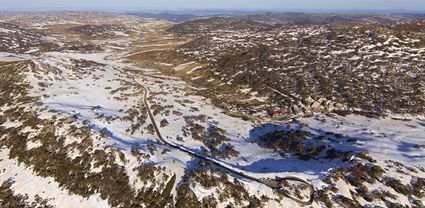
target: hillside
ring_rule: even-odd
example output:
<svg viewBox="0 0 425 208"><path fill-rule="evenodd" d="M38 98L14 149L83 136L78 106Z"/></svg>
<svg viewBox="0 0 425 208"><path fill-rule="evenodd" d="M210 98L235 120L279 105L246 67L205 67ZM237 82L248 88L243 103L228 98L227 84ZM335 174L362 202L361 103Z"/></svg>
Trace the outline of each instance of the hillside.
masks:
<svg viewBox="0 0 425 208"><path fill-rule="evenodd" d="M205 18L176 24L166 21L112 13L80 12L0 14L0 207L183 207L425 207L425 126L424 107L425 21L413 20L384 24L360 23L339 23L323 25L281 25L230 17Z"/></svg>
<svg viewBox="0 0 425 208"><path fill-rule="evenodd" d="M264 13L260 14L247 15L240 17L242 18L252 20L259 21L282 24L287 25L307 25L341 23L359 22L364 23L375 23L384 24L395 23L399 21L407 20L411 20L413 16L403 15L384 14L374 13L366 14L362 14L326 13Z"/></svg>

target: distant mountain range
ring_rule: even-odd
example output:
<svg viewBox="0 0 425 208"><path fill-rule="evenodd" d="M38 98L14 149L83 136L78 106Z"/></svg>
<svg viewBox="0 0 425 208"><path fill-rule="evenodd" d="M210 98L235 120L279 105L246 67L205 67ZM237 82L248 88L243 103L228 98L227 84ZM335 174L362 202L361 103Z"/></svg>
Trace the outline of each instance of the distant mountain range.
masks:
<svg viewBox="0 0 425 208"><path fill-rule="evenodd" d="M186 14L168 13L156 13L138 12L130 12L129 15L141 16L142 17L148 18L161 19L170 21L178 23L178 22L182 22L190 20L193 20L198 18L202 16L200 16L191 14Z"/></svg>
<svg viewBox="0 0 425 208"><path fill-rule="evenodd" d="M373 14L375 13L367 14L351 14L315 13L265 13L263 14L246 15L241 18L244 18L257 21L270 22L282 24L326 24L340 22L359 22L382 23L391 23L399 21L404 19L408 19L408 17L402 15L382 14Z"/></svg>
<svg viewBox="0 0 425 208"><path fill-rule="evenodd" d="M229 16L245 19L264 22L291 25L298 24L296 25L317 24L327 24L341 22L361 22L378 23L383 24L412 19L421 19L425 18L425 14L396 14L374 13L313 13L291 12L286 12L282 13L278 12L254 13L242 13L238 12L201 14L203 13L183 13L163 12L159 13L139 12L131 12L130 15L140 16L148 18L162 19L178 23L202 18L222 16L231 17Z"/></svg>

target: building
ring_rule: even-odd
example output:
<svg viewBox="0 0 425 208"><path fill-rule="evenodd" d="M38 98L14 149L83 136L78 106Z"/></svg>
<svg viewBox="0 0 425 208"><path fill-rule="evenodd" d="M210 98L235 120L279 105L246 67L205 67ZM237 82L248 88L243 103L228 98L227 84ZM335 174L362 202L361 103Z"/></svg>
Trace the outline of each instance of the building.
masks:
<svg viewBox="0 0 425 208"><path fill-rule="evenodd" d="M283 111L275 110L270 110L269 113L272 118L281 118L288 115L288 113Z"/></svg>

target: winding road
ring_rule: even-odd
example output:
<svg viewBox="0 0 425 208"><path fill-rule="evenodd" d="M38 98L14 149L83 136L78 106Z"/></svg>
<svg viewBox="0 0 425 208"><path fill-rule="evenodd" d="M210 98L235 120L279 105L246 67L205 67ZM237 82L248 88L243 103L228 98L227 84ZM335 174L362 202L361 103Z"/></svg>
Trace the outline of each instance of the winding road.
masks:
<svg viewBox="0 0 425 208"><path fill-rule="evenodd" d="M173 143L163 138L157 124L154 116L150 108L148 100L149 95L149 91L144 85L140 83L132 76L133 81L138 85L144 89L144 96L143 101L147 109L148 114L156 134L159 141L166 145L179 150L195 157L209 161L218 166L244 178L263 184L273 189L281 192L285 196L293 200L302 205L308 205L313 203L314 197L314 187L308 182L301 178L292 176L286 177L276 177L276 179L264 178L258 178L249 174L245 171L232 167L224 162L208 156L206 156L190 150L182 146ZM286 193L282 185L286 180L286 182L293 181L303 183L308 187L310 191L310 195L307 201L297 198Z"/></svg>

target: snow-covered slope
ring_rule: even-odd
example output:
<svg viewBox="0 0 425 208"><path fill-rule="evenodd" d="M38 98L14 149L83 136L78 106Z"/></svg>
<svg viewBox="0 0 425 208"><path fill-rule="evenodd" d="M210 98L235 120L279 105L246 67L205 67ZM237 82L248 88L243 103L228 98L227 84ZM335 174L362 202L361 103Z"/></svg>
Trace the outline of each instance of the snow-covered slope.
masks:
<svg viewBox="0 0 425 208"><path fill-rule="evenodd" d="M200 93L205 91L204 85L190 80L207 75L202 64L169 54L167 47L177 47L186 41L167 33L169 23L132 17L121 16L134 31L128 35L106 36L89 39L78 33L65 35L56 31L50 35L64 47L21 54L5 51L0 54L0 205L12 207L17 204L33 207L41 206L54 207L257 207L423 207L425 203L425 117L409 115L392 115L385 117L368 117L354 114L340 115L330 112L317 113L307 117L289 117L281 120L267 118L259 109L267 107L270 97L258 92L253 88L209 88L217 97ZM247 95L248 101L256 100L258 106L249 113L222 107L230 101L223 99L223 105L217 105L217 99L230 92L235 94L234 99L239 99L238 93ZM70 19L43 14L40 19L50 19L45 25L61 27ZM310 196L310 183L314 188L312 203L307 203ZM211 79L211 84L227 85ZM97 46L84 48L77 47L85 44ZM295 177L297 180L280 180L286 177ZM102 24L115 22L110 19ZM153 125L152 118L158 126Z"/></svg>

